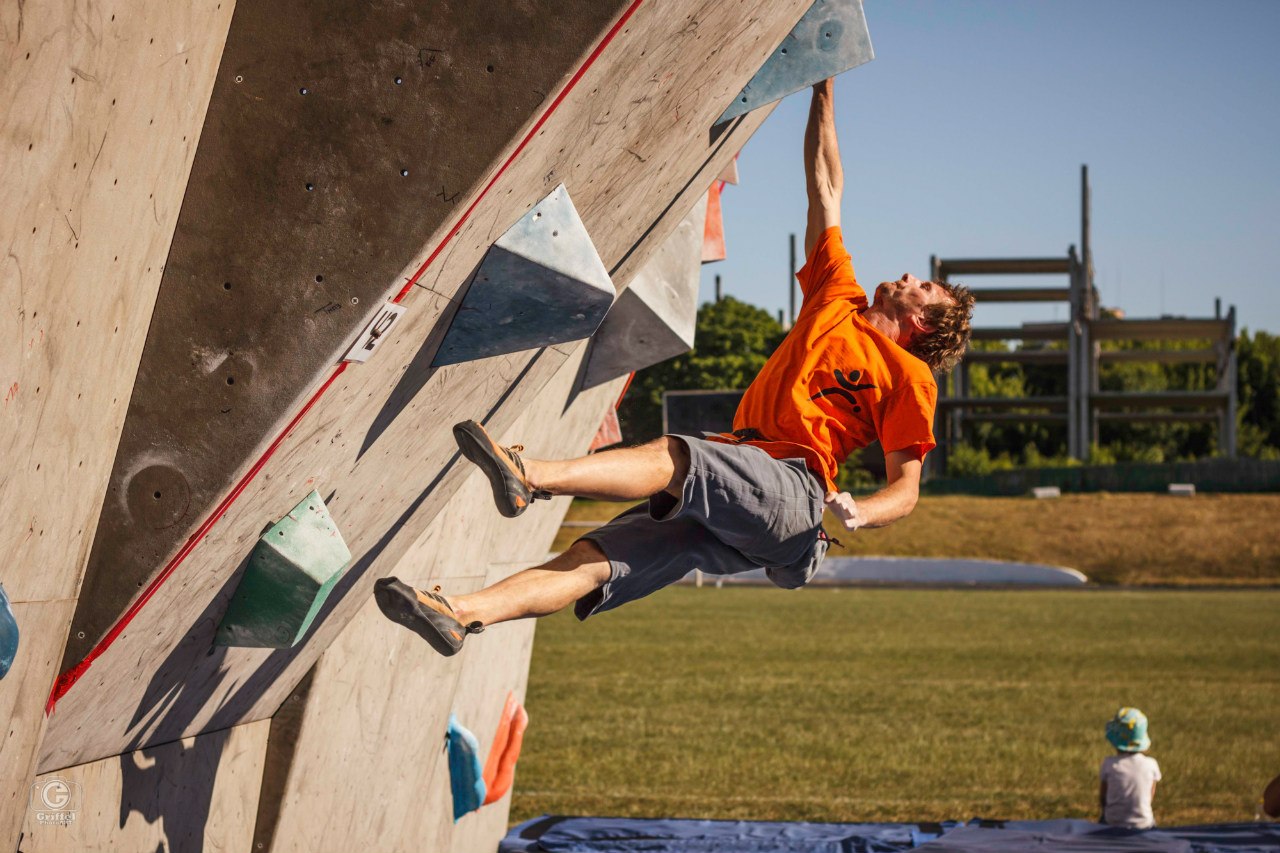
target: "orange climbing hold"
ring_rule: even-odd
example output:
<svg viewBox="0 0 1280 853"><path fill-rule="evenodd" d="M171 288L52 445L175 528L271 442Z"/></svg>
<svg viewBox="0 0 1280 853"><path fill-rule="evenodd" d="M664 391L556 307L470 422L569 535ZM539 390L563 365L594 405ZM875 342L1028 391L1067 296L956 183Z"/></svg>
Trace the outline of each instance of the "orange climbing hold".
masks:
<svg viewBox="0 0 1280 853"><path fill-rule="evenodd" d="M708 192L708 200L704 230L702 257L702 263L724 260L726 255L723 220L722 216L721 195L724 185L722 181L717 181L713 183Z"/></svg>
<svg viewBox="0 0 1280 853"><path fill-rule="evenodd" d="M510 789L514 779L515 768L519 758L524 734L528 724L528 714L513 693L509 693L483 773L487 791L484 801L486 805L500 800Z"/></svg>

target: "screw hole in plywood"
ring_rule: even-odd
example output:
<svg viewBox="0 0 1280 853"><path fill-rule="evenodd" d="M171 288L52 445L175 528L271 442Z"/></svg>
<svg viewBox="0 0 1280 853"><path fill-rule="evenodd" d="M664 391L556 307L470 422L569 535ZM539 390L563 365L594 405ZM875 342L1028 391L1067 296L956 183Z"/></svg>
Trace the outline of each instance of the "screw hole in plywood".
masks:
<svg viewBox="0 0 1280 853"><path fill-rule="evenodd" d="M226 379L226 384L230 385L234 385L235 383L235 378L232 376L228 376Z"/></svg>

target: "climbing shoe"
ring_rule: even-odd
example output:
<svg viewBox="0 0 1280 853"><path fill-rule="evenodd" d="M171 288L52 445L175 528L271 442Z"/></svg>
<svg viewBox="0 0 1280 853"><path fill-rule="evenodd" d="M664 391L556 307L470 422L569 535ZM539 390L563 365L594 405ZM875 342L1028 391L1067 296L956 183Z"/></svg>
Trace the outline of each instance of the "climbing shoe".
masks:
<svg viewBox="0 0 1280 853"><path fill-rule="evenodd" d="M492 440L481 425L473 421L464 421L453 426L454 437L463 455L481 469L489 480L496 506L503 516L513 518L522 513L533 499L550 499L551 495L548 491L534 489L528 482L519 452L523 451L523 445L501 447Z"/></svg>
<svg viewBox="0 0 1280 853"><path fill-rule="evenodd" d="M375 599L379 608L387 618L412 630L427 641L436 651L445 656L452 656L460 650L466 635L482 632L484 627L479 621L463 625L455 616L452 608L437 586L433 592L422 592L394 577L379 579L375 586Z"/></svg>

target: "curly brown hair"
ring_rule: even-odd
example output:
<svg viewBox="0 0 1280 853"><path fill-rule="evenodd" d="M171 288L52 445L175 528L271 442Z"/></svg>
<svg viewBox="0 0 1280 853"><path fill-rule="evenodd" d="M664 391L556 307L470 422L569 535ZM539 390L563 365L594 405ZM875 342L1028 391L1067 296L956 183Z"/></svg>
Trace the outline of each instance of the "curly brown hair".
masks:
<svg viewBox="0 0 1280 853"><path fill-rule="evenodd" d="M913 340L907 348L909 352L921 359L936 373L947 373L960 361L967 347L971 334L970 324L975 298L968 288L943 281L933 282L951 296L953 302L931 304L925 310L923 320L935 330Z"/></svg>

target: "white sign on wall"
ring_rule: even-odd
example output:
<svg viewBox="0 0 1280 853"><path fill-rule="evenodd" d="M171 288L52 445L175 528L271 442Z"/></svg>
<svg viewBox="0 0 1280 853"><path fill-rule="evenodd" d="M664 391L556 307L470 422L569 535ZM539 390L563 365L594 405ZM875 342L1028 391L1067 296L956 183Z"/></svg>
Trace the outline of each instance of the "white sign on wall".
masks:
<svg viewBox="0 0 1280 853"><path fill-rule="evenodd" d="M403 314L407 308L388 301L373 317L342 360L346 362L366 362Z"/></svg>

